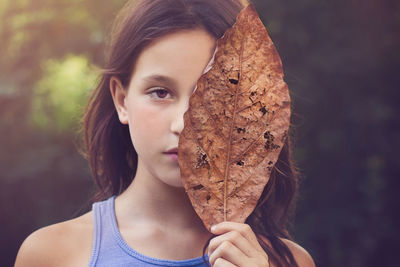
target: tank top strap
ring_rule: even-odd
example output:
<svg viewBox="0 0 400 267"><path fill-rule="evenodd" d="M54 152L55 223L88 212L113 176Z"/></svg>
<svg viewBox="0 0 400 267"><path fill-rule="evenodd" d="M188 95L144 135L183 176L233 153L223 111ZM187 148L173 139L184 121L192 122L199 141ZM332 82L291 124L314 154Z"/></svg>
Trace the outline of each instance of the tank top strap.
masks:
<svg viewBox="0 0 400 267"><path fill-rule="evenodd" d="M92 252L90 262L88 266L92 267L96 266L101 250L114 243L113 235L108 229L112 229L112 224L114 208L113 209L115 195L108 199L100 202L97 202L92 205L93 217L93 224L94 228L93 235Z"/></svg>

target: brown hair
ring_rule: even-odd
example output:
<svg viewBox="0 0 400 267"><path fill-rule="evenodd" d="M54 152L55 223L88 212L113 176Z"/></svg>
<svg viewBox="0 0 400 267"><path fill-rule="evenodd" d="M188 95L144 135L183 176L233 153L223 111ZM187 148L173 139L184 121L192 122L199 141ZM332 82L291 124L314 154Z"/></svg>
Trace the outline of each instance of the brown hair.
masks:
<svg viewBox="0 0 400 267"><path fill-rule="evenodd" d="M234 24L237 15L243 7L239 0L144 0L140 1L128 1L117 16L110 36L110 40L106 55L106 63L98 85L90 97L83 120L84 141L86 149L85 154L88 159L93 177L97 187L97 192L92 201L102 200L114 195L119 195L129 186L135 176L137 164L137 155L130 138L128 126L120 123L112 99L109 86L111 77L115 76L119 79L124 87L128 86L135 61L142 50L152 41L164 35L184 29L204 29L217 39L221 37L226 30ZM272 173L269 181L256 208L246 221L259 237L266 237L269 242L264 239L259 239L260 243L268 254L271 261L278 266L297 266L292 254L286 245L280 238L290 238L287 228L289 211L292 206L297 187L297 177L290 157L289 140L287 140Z"/></svg>

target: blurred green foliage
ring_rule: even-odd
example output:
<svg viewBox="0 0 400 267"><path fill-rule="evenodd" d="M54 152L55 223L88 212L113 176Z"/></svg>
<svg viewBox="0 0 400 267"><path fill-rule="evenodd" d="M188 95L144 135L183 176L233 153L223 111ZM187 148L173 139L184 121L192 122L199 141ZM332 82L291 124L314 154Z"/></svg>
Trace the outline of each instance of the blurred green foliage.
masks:
<svg viewBox="0 0 400 267"><path fill-rule="evenodd" d="M280 1L257 0L253 1L281 56L293 103L293 127L295 134L295 158L302 174L297 214L293 234L296 240L312 254L318 266L330 267L337 266L365 267L372 266L397 266L397 250L400 239L400 204L398 197L400 166L396 151L400 147L399 92L400 76L396 73L400 67L400 2L393 0L346 0L324 1L314 0ZM104 46L113 19L125 1L69 0L1 0L0 5L0 202L1 217L0 266L11 266L22 240L36 228L71 218L82 206L82 212L90 208L86 203L93 190L87 163L77 152L80 146L76 132L79 118L86 98L96 82L97 66L103 66Z"/></svg>
<svg viewBox="0 0 400 267"><path fill-rule="evenodd" d="M51 130L66 131L73 129L77 129L77 123L82 116L85 104L91 91L95 85L96 79L99 73L94 66L90 66L87 58L83 56L69 55L61 62L56 60L50 59L42 63L43 73L43 77L34 85L34 95L32 101L32 117L34 124L42 128Z"/></svg>

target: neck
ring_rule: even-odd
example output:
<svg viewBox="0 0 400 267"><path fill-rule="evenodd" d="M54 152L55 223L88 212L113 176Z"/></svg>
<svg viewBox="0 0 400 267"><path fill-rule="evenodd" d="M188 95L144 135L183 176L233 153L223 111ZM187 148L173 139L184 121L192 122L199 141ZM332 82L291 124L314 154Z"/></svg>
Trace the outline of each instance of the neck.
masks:
<svg viewBox="0 0 400 267"><path fill-rule="evenodd" d="M159 179L153 177L143 168L138 167L136 175L133 181L126 191L119 196L116 200L116 209L120 216L123 216L124 220L133 221L139 218L152 224L154 223L169 229L182 229L192 230L201 233L206 233L207 231L197 214L195 212L183 187L176 187L168 185Z"/></svg>

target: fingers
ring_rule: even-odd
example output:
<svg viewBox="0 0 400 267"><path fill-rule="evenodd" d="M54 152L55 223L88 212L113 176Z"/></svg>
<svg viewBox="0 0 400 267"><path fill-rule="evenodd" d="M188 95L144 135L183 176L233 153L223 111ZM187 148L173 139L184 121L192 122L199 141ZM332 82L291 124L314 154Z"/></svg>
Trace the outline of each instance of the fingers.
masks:
<svg viewBox="0 0 400 267"><path fill-rule="evenodd" d="M233 245L248 257L252 257L253 255L252 247L250 242L243 236L237 231L231 231L229 232L228 232L213 238L210 242L208 248L208 254L210 255L225 242L228 242Z"/></svg>
<svg viewBox="0 0 400 267"><path fill-rule="evenodd" d="M211 265L214 267L237 267L237 266L222 258L218 258L215 262L215 263Z"/></svg>
<svg viewBox="0 0 400 267"><path fill-rule="evenodd" d="M217 236L212 239L209 244L208 249L209 260L212 266L218 266L217 264L223 264L220 266L231 266L228 263L232 264L232 266L244 267L250 266L254 267L258 266L262 267L269 266L269 258L259 243L256 236L249 225L245 224L230 222L224 222L211 227L211 232Z"/></svg>
<svg viewBox="0 0 400 267"><path fill-rule="evenodd" d="M256 236L250 226L247 224L232 222L223 222L218 224L211 227L211 232L216 235L220 235L231 231L235 231L241 234L244 238L250 242L251 246L259 251L263 251L262 247L259 244Z"/></svg>
<svg viewBox="0 0 400 267"><path fill-rule="evenodd" d="M213 250L209 257L209 260L212 266L219 266L215 264L218 260L222 259L232 264L232 266L244 266L244 262L242 262L246 259L246 255L238 248L229 241L224 241L219 245L217 246L215 250ZM221 265L224 266L226 265Z"/></svg>

